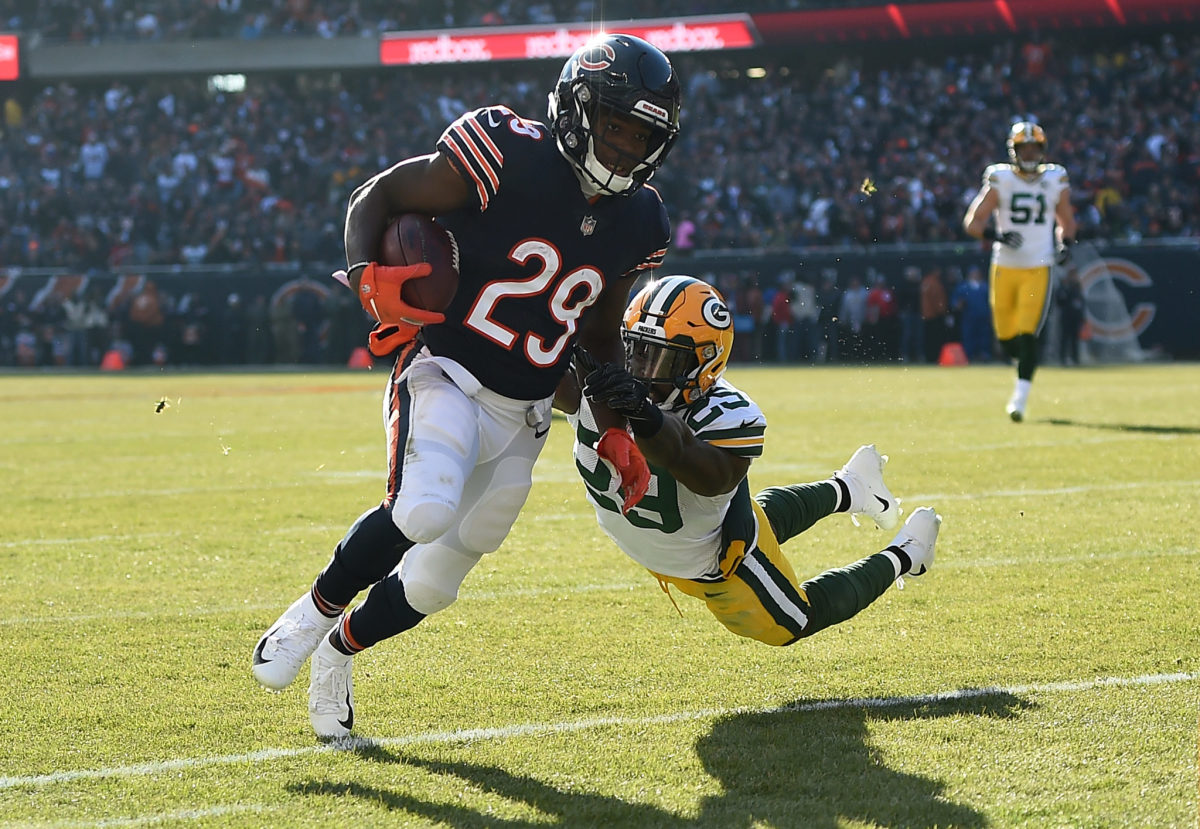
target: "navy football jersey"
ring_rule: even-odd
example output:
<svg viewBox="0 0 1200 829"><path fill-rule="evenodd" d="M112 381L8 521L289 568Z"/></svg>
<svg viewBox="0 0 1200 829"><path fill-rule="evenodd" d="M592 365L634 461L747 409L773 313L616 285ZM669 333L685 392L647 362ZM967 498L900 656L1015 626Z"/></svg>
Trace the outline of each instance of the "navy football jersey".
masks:
<svg viewBox="0 0 1200 829"><path fill-rule="evenodd" d="M645 186L630 196L609 196L590 204L546 124L521 118L505 106L493 106L468 113L446 128L436 146L473 189L477 203L437 218L456 236L460 252L460 282L444 323L424 327L422 336L432 353L453 358L473 373L486 387L508 398L531 400L551 396L569 363L577 332L602 291L624 277L661 265L670 237L668 217L658 192Z"/></svg>

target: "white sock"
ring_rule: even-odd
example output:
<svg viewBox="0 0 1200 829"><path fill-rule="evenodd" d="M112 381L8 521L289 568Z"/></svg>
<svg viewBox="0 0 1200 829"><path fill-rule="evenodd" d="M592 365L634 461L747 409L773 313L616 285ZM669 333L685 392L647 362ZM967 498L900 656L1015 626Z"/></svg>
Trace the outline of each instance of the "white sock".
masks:
<svg viewBox="0 0 1200 829"><path fill-rule="evenodd" d="M1031 388L1031 380L1017 379L1014 391L1014 399L1023 405L1026 402Z"/></svg>

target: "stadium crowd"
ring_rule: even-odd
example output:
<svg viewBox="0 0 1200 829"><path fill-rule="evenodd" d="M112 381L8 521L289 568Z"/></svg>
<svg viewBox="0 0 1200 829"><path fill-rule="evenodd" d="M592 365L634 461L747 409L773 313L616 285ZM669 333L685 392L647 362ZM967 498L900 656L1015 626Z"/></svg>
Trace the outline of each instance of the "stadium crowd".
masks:
<svg viewBox="0 0 1200 829"><path fill-rule="evenodd" d="M674 251L746 248L802 251L814 247L963 240L958 221L985 165L1004 158L1003 136L1014 117L1038 118L1050 133L1050 158L1068 167L1082 235L1120 240L1200 234L1200 35L1168 36L1123 47L1009 40L937 59L910 56L881 66L846 57L821 71L775 63L755 78L719 57L683 55L676 62L685 85L684 131L670 163L656 179L675 224ZM244 93L221 92L194 78L60 85L6 101L0 141L0 264L101 274L127 265L307 263L319 272L342 261L341 221L350 189L396 159L430 150L443 126L468 109L500 101L531 117L544 118L547 67L538 64L332 75L251 78ZM726 277L732 301L748 308L777 292L777 274ZM0 337L9 337L0 359L12 360L11 318L4 319ZM765 352L799 357L813 350L790 345ZM838 358L860 352L852 341L848 349L824 348ZM883 354L902 355L901 334ZM858 274L869 291L872 275Z"/></svg>
<svg viewBox="0 0 1200 829"><path fill-rule="evenodd" d="M389 31L506 25L590 22L600 17L613 21L646 17L645 6L633 0L445 0L441 3L424 0L185 0L102 0L93 3L76 0L0 0L0 28L57 42L93 43L116 40L193 40L211 38L259 39L266 37L305 36L309 37L374 36ZM659 18L738 12L759 13L844 5L875 5L871 0L848 3L834 0L657 0L652 16Z"/></svg>

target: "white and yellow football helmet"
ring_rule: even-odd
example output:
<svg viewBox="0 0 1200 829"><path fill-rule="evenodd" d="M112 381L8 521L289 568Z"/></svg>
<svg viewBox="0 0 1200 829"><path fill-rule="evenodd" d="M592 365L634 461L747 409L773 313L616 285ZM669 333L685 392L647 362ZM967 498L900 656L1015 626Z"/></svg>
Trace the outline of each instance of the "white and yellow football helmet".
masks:
<svg viewBox="0 0 1200 829"><path fill-rule="evenodd" d="M652 400L667 408L693 403L707 394L724 372L730 356L733 339L732 315L722 296L712 286L691 276L677 275L661 278L647 285L632 299L623 319L622 338L625 345L627 369L636 377L651 386Z"/></svg>
<svg viewBox="0 0 1200 829"><path fill-rule="evenodd" d="M1036 172L1038 168L1045 160L1045 151L1047 142L1045 133L1042 127L1029 121L1020 121L1011 126L1007 142L1007 148L1011 162L1023 172L1028 173ZM1036 145L1040 147L1040 152L1034 159L1023 159L1018 151L1023 145Z"/></svg>

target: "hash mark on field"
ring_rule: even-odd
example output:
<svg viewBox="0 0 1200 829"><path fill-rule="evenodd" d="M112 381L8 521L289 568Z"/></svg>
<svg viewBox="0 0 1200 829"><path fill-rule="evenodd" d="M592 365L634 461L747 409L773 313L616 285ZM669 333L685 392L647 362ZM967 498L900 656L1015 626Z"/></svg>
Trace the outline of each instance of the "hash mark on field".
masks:
<svg viewBox="0 0 1200 829"><path fill-rule="evenodd" d="M1158 685L1200 680L1200 673L1188 673L1152 674L1130 677L1107 677L1090 680L1025 684L1002 687L967 688L920 695L832 699L783 706L712 708L642 717L601 717L562 722L532 723L385 738L349 738L339 742L294 748L272 748L247 753L178 759L93 769L80 769L37 775L0 777L0 790L24 787L39 787L85 780L147 776L174 771L219 765L251 764L314 754L368 747L426 745L571 733L605 727L641 727L748 714L772 714L849 709L881 709L926 705L988 696L1087 691L1102 688Z"/></svg>

